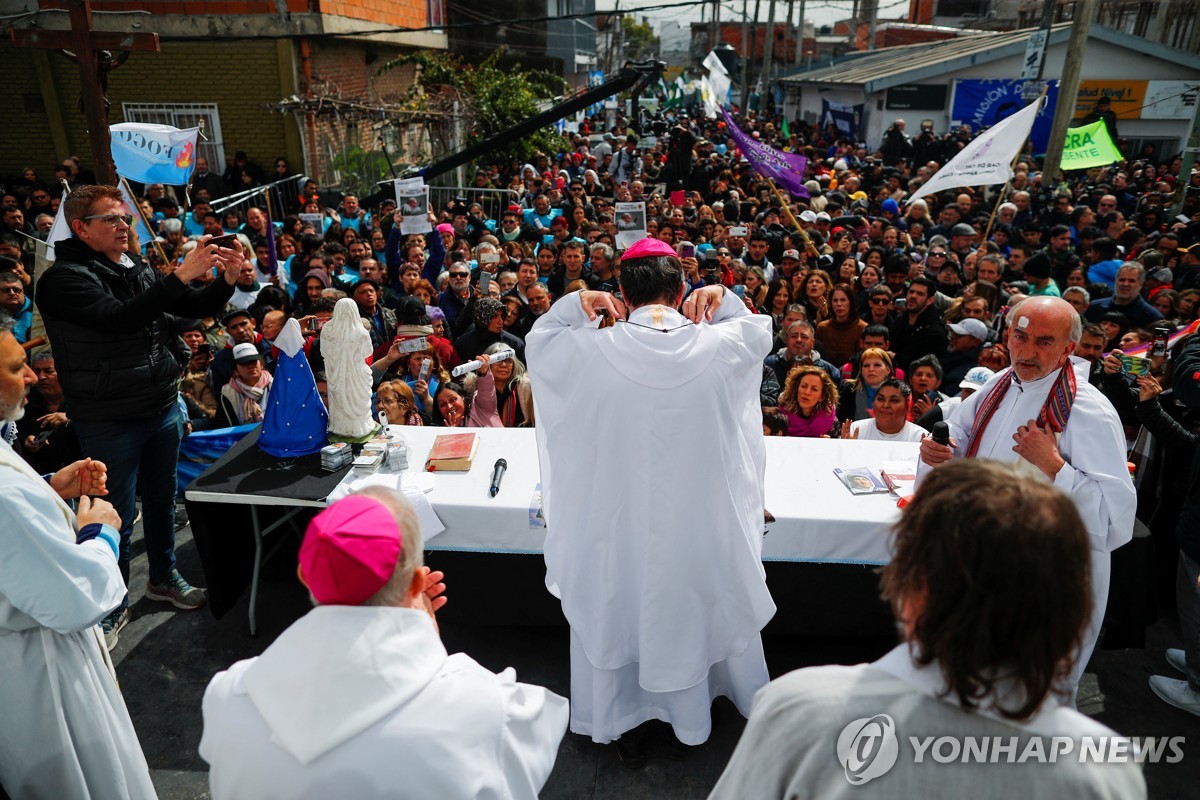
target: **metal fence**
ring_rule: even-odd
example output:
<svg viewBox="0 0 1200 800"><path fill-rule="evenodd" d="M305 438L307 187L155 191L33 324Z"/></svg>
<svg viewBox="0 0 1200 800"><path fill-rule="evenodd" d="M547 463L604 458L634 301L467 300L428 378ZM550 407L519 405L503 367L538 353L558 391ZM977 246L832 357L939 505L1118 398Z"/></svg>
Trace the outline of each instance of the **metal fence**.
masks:
<svg viewBox="0 0 1200 800"><path fill-rule="evenodd" d="M439 213L456 200L464 200L469 204L478 202L482 207L486 219L497 219L509 205L520 204L520 196L515 190L490 188L429 186L429 201L435 213Z"/></svg>
<svg viewBox="0 0 1200 800"><path fill-rule="evenodd" d="M270 206L272 219L277 222L290 214L305 183L310 179L305 175L298 175L242 191L235 194L220 198L212 202L213 209L218 215L234 209L244 218L247 210L252 207L264 208L266 204L265 196L270 195Z"/></svg>

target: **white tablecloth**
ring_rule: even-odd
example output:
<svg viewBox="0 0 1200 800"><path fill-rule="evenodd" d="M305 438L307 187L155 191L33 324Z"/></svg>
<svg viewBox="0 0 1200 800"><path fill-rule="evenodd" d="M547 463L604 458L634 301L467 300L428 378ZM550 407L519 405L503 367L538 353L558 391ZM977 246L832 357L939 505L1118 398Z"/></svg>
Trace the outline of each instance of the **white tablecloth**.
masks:
<svg viewBox="0 0 1200 800"><path fill-rule="evenodd" d="M917 460L918 445L912 443L781 438L767 439L766 506L775 517L764 540L763 560L879 564L888 562L887 529L899 514L892 495L853 496L833 474L833 468L865 466L878 471L883 460ZM531 507L539 480L535 438L532 429L475 429L480 439L474 466L467 473L437 473L433 490L427 495L446 529L427 543L430 550L541 554L545 529L531 525ZM421 470L434 437L447 429L431 427L392 427L408 443L410 468ZM488 493L493 466L498 457L506 459L508 466L498 495L492 499ZM598 506L595 513L603 515L604 509Z"/></svg>

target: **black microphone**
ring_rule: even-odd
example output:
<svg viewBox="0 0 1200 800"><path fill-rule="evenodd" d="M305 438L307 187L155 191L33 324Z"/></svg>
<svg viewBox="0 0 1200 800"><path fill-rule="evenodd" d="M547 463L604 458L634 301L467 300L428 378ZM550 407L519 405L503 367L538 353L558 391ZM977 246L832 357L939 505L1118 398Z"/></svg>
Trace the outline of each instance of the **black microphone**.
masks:
<svg viewBox="0 0 1200 800"><path fill-rule="evenodd" d="M505 459L501 458L495 462L490 489L490 496L495 497L499 491L502 480L507 468L507 463Z"/></svg>
<svg viewBox="0 0 1200 800"><path fill-rule="evenodd" d="M933 424L931 433L931 437L934 442L945 446L949 446L949 425L944 421L940 421Z"/></svg>

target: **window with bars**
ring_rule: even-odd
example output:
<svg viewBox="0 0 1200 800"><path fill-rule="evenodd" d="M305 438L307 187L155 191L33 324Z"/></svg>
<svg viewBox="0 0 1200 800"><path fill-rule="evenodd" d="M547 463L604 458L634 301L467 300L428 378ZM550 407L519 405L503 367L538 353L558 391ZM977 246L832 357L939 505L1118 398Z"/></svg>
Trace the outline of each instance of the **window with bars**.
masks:
<svg viewBox="0 0 1200 800"><path fill-rule="evenodd" d="M445 10L443 0L426 0L427 12L427 25L431 27L437 27L445 24Z"/></svg>
<svg viewBox="0 0 1200 800"><path fill-rule="evenodd" d="M125 122L152 123L170 125L180 129L197 127L203 119L202 137L198 141L197 155L207 158L210 172L221 175L226 167L218 106L214 104L168 104L122 103Z"/></svg>

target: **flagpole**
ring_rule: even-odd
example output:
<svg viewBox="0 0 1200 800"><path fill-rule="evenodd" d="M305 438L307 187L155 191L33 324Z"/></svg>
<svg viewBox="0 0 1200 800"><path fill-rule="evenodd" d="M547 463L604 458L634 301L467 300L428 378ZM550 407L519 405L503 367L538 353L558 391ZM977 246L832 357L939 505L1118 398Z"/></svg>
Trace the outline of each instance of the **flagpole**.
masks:
<svg viewBox="0 0 1200 800"><path fill-rule="evenodd" d="M158 253L163 263L163 269L170 267L170 260L168 259L164 250L154 234L154 230L137 200L136 196L131 190L125 177L119 175L119 180L126 194L130 199L136 213L151 236L151 243Z"/></svg>
<svg viewBox="0 0 1200 800"><path fill-rule="evenodd" d="M994 207L986 228L982 238L982 244L986 244L998 212L999 208L1003 203L1011 186L1011 178L1005 182L997 202ZM1024 144L1016 153L1010 165L1010 173L1015 172L1015 167L1023 152ZM1041 94L1038 99L1039 105L1047 94L1048 83L1044 83ZM1027 135L1026 144L1030 138ZM1032 133L1032 125L1030 131L1030 136Z"/></svg>
<svg viewBox="0 0 1200 800"><path fill-rule="evenodd" d="M789 221L797 230L805 244L805 249L814 256L819 257L820 254L811 239L798 220L794 217L789 204L783 196L781 191L769 176L761 176L766 179L780 201L781 210Z"/></svg>

